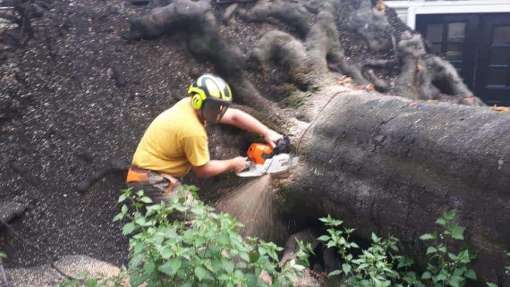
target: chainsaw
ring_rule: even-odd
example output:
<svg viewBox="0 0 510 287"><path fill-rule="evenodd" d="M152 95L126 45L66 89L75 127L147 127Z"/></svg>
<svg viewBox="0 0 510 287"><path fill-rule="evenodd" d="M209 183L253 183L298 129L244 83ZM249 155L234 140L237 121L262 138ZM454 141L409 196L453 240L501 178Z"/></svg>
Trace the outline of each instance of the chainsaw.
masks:
<svg viewBox="0 0 510 287"><path fill-rule="evenodd" d="M236 174L240 177L258 177L267 174L281 174L287 172L293 167L297 165L298 157L291 155L290 150L290 139L286 136L277 141L274 148L267 144L259 143L252 143L247 150L247 168L241 172Z"/></svg>

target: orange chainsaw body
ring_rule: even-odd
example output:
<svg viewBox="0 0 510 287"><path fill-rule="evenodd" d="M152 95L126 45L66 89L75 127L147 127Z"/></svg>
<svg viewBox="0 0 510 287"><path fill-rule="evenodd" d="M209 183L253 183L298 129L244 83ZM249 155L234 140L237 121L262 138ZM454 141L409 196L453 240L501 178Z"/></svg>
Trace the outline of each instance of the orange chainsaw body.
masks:
<svg viewBox="0 0 510 287"><path fill-rule="evenodd" d="M249 148L247 152L247 156L249 160L257 164L264 164L265 160L270 157L271 157L273 151L272 147L266 144L258 143L252 143Z"/></svg>

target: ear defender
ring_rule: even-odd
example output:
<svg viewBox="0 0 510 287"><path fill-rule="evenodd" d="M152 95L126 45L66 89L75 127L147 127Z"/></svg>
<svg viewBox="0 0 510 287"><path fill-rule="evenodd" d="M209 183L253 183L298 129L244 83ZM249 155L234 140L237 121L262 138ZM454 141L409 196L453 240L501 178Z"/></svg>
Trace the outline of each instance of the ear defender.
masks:
<svg viewBox="0 0 510 287"><path fill-rule="evenodd" d="M189 87L188 94L192 94L191 100L192 106L195 110L198 110L202 108L204 102L207 98L204 91L201 89L197 88L192 85Z"/></svg>

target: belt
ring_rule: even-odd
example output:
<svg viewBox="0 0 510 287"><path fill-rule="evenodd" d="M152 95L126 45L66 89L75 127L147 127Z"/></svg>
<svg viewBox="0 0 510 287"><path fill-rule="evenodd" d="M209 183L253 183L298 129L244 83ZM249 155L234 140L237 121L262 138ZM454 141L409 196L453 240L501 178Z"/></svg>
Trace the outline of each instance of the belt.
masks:
<svg viewBox="0 0 510 287"><path fill-rule="evenodd" d="M156 171L149 170L140 168L135 166L131 166L128 171L127 177L126 180L127 183L151 183L151 173L156 174L167 180L168 180L170 186L174 186L179 184L179 180L176 178L168 174Z"/></svg>

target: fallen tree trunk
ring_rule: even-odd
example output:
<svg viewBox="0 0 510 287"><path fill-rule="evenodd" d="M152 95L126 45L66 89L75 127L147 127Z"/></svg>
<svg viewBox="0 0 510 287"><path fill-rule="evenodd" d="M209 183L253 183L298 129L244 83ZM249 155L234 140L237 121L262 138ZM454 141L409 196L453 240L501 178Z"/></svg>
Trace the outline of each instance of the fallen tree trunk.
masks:
<svg viewBox="0 0 510 287"><path fill-rule="evenodd" d="M339 95L325 108L311 132L311 140L306 147L305 163L296 174L289 189L287 202L295 204L290 214L299 214L297 210L307 210L307 216L316 217L330 214L345 220L348 225L356 228L367 237L372 231L396 236L405 242L416 245L419 236L434 229L434 222L445 210L453 209L457 211L461 225L466 227L468 241L479 255L478 270L483 274L492 278L504 276L501 267L505 265L504 252L509 248L510 230L502 227L510 223L510 145L510 114L493 112L490 108L478 108L440 103L415 102L396 97L354 93Z"/></svg>

